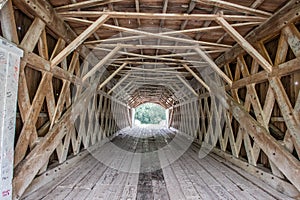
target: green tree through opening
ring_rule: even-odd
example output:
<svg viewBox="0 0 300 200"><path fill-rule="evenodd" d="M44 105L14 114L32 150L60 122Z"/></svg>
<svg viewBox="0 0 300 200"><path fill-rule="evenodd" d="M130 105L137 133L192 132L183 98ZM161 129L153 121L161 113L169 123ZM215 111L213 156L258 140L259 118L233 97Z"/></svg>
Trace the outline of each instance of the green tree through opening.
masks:
<svg viewBox="0 0 300 200"><path fill-rule="evenodd" d="M146 103L137 107L135 113L135 119L139 120L141 123L142 124L159 124L162 120L166 120L166 112L164 108L157 104L151 103Z"/></svg>

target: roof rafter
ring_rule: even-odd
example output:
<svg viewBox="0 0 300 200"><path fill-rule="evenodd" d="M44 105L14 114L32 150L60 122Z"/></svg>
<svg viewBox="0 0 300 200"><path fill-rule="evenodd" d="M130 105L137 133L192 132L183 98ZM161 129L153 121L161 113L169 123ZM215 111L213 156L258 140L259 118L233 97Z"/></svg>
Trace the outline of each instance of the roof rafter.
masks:
<svg viewBox="0 0 300 200"><path fill-rule="evenodd" d="M111 18L126 19L155 19L182 20L196 20L200 21L213 20L219 15L213 14L189 14L167 13L150 13L122 12L116 12L104 11L106 12L98 11L71 11L69 12L59 12L60 15L65 18L70 17L78 17L82 18L83 17L92 18L101 16L105 14L109 15ZM240 15L224 15L223 17L228 21L240 21L261 22L266 21L267 17L254 16Z"/></svg>
<svg viewBox="0 0 300 200"><path fill-rule="evenodd" d="M117 55L117 53L121 47L120 46L116 46L114 49L101 60L89 71L88 72L82 79L84 81L85 81L90 77L104 65L106 64L108 60L112 58L116 53Z"/></svg>
<svg viewBox="0 0 300 200"><path fill-rule="evenodd" d="M116 70L103 82L98 86L97 90L101 90L101 88L102 88L116 75L128 64L126 63L123 64Z"/></svg>
<svg viewBox="0 0 300 200"><path fill-rule="evenodd" d="M53 59L51 62L51 66L54 66L58 64L65 58L74 50L80 45L84 42L84 40L88 38L91 35L102 25L108 20L109 16L110 15L103 15L100 17L91 25L82 33L77 37L55 57Z"/></svg>
<svg viewBox="0 0 300 200"><path fill-rule="evenodd" d="M218 7L231 10L248 14L251 14L261 16L265 16L269 17L273 14L268 12L267 12L256 9L249 7L244 6L234 3L228 2L221 0L193 0L196 2L201 3Z"/></svg>
<svg viewBox="0 0 300 200"><path fill-rule="evenodd" d="M272 67L270 63L251 45L246 39L242 36L232 27L230 25L225 19L221 17L217 17L216 20L227 32L233 38L234 38L237 43L254 58L255 58L260 65L268 72L270 72L272 71Z"/></svg>
<svg viewBox="0 0 300 200"><path fill-rule="evenodd" d="M252 41L249 43L253 44L260 40L261 40L269 35L273 35L282 29L283 27L297 19L299 15L299 11L300 5L297 0L290 0L289 2L284 5L281 9L274 14L262 24L247 35L243 37L248 41ZM233 47L232 47L230 51L226 52L220 56L215 60L217 65L221 66L235 59L236 57L238 57L236 56L246 51L238 44Z"/></svg>
<svg viewBox="0 0 300 200"><path fill-rule="evenodd" d="M205 27L189 29L182 30L176 31L171 31L158 33L156 34L163 35L169 35L186 33L197 32L208 32L216 30L223 30L222 26L212 26L208 27ZM130 36L115 38L101 39L103 40L88 41L83 44L90 44L106 42L118 42L137 39L147 38L147 36L143 35L136 35L134 36ZM255 26L260 24L263 22L245 22L241 23L237 23L231 25L234 27L253 26ZM89 24L93 22L89 21L81 21L81 19L75 18L67 18L67 22L69 20L74 20L72 21L81 23L80 22L84 24Z"/></svg>
<svg viewBox="0 0 300 200"><path fill-rule="evenodd" d="M196 96L198 97L200 95L198 95L196 91L195 93L195 91L188 82L178 75L175 76L187 87L185 88L187 88Z"/></svg>
<svg viewBox="0 0 300 200"><path fill-rule="evenodd" d="M106 5L112 3L123 1L124 0L89 0L87 1L79 2L66 5L58 7L55 8L56 11L59 12L65 11L72 10L80 9L93 7L96 6Z"/></svg>

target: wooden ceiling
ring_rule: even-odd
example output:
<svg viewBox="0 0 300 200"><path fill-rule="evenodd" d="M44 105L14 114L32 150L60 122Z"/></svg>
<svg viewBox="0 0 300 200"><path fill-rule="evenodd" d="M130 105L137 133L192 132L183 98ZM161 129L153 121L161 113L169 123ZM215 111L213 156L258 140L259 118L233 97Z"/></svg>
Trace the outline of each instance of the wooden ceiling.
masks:
<svg viewBox="0 0 300 200"><path fill-rule="evenodd" d="M244 43L238 40L239 35L244 37L250 32L263 23L285 4L288 0L245 0L241 1L233 0L222 1L218 0L110 0L49 0L58 14L78 35L82 35L102 17L109 16L98 27L84 38L81 43L90 49L100 60L104 59L103 64L111 76L107 82L107 89L110 94L133 107L149 101L158 103L165 107L169 107L176 103L186 100L195 96L197 90L204 90L203 84L197 84L191 85L195 78L204 79L202 72L206 66L211 68L211 64L195 51L195 46L207 55L213 60L217 58L237 43ZM222 73L213 68L225 85L230 83ZM224 26L234 27L238 35L228 32ZM115 50L115 54L106 59L108 54ZM192 75L188 69L192 69L196 75ZM219 17L226 22L220 22L217 18ZM252 51L251 46L245 51ZM264 69L268 70L267 63ZM116 50L117 45L122 46ZM93 69L88 74L94 73ZM254 53L254 56L261 56ZM186 64L187 68L181 65ZM118 68L118 73L114 73ZM125 63L123 67L119 69Z"/></svg>

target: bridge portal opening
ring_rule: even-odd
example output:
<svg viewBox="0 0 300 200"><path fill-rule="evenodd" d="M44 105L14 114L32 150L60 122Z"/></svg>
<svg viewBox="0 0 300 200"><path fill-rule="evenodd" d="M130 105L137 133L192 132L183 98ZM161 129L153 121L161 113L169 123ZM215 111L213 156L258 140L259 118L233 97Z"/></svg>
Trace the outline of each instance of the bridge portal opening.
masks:
<svg viewBox="0 0 300 200"><path fill-rule="evenodd" d="M159 105L155 103L145 103L135 108L134 119L134 124L135 126L144 127L162 126L166 126L167 124L167 118L168 110Z"/></svg>

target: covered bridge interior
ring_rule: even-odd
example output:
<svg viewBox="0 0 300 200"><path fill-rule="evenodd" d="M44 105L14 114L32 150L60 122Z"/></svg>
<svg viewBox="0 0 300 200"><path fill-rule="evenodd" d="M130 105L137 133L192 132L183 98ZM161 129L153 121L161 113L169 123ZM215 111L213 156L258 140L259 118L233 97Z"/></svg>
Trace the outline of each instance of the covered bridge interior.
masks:
<svg viewBox="0 0 300 200"><path fill-rule="evenodd" d="M0 191L1 199L291 199L300 198L300 94L300 28L300 2L294 0L74 0L1 0L0 89ZM159 128L135 128L133 121L135 108L147 102L159 104L168 111L167 125Z"/></svg>

